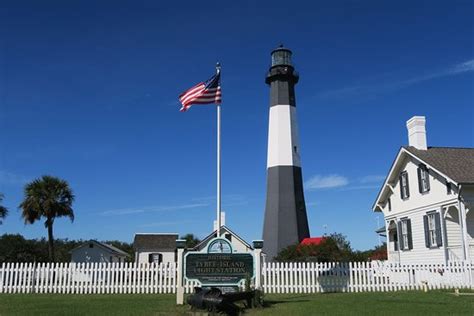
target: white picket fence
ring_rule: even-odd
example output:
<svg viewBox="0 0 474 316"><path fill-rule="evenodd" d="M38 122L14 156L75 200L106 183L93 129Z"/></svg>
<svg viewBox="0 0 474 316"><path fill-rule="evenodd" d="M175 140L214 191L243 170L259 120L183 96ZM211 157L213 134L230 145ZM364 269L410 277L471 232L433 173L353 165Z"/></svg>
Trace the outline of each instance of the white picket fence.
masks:
<svg viewBox="0 0 474 316"><path fill-rule="evenodd" d="M130 294L141 293L175 293L177 278L176 264L147 264L125 263L41 263L37 264L31 263L3 263L0 268L0 293L50 293L73 294L111 294L126 293ZM197 283L187 282L185 286L185 291L190 294Z"/></svg>
<svg viewBox="0 0 474 316"><path fill-rule="evenodd" d="M449 264L432 264L406 265L381 262L332 263L263 263L261 279L264 293L299 293L387 291L433 289L460 288L474 288L474 264L466 262L453 262ZM176 293L177 269L176 264L97 263L3 263L0 267L0 293L55 293L70 294L165 293ZM191 293L196 283L185 282L185 293Z"/></svg>
<svg viewBox="0 0 474 316"><path fill-rule="evenodd" d="M287 262L283 263L273 262L264 264L262 269L263 279L263 288L265 293L306 293L329 292L366 292L371 291L378 292L404 290L439 289L458 288L474 288L474 264L466 262L454 262L447 264L413 264L409 265L374 261L375 262L323 263L299 263Z"/></svg>

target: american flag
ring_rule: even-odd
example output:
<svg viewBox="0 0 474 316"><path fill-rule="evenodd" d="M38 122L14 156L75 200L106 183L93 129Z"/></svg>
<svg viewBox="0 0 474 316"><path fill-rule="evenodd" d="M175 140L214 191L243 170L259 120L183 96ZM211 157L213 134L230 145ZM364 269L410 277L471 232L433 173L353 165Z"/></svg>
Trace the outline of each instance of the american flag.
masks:
<svg viewBox="0 0 474 316"><path fill-rule="evenodd" d="M182 104L181 112L185 112L190 108L192 104L211 104L213 103L220 104L221 102L220 72L205 82L202 82L196 85L182 93L179 97L179 99Z"/></svg>

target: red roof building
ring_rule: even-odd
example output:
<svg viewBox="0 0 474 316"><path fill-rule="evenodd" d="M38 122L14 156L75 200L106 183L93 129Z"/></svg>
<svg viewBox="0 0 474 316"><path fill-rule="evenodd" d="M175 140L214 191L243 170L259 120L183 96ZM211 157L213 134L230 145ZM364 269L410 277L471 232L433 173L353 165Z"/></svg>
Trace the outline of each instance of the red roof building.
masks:
<svg viewBox="0 0 474 316"><path fill-rule="evenodd" d="M322 243L326 238L324 237L310 237L308 238L304 238L300 243L300 245L318 245Z"/></svg>

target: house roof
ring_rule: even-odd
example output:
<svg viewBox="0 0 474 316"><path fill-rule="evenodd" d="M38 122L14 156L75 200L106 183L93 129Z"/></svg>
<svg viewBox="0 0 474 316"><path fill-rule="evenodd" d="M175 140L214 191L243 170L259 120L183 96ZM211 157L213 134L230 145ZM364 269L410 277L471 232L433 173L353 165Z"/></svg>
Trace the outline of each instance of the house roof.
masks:
<svg viewBox="0 0 474 316"><path fill-rule="evenodd" d="M162 251L167 250L174 251L176 248L176 241L178 238L178 234L170 233L172 234L145 234L139 233L135 235L133 245L135 250L160 250Z"/></svg>
<svg viewBox="0 0 474 316"><path fill-rule="evenodd" d="M413 147L408 146L404 148L411 153L427 164L438 170L458 183L474 183L474 148L435 147L430 147L426 150L419 150Z"/></svg>
<svg viewBox="0 0 474 316"><path fill-rule="evenodd" d="M383 226L381 227L374 231L378 234L378 235L386 237L386 226Z"/></svg>
<svg viewBox="0 0 474 316"><path fill-rule="evenodd" d="M300 243L300 245L318 245L325 240L325 237L310 237L308 238L304 238Z"/></svg>
<svg viewBox="0 0 474 316"><path fill-rule="evenodd" d="M94 240L90 240L86 242L75 248L70 251L72 254L72 252L92 243L93 243L117 255L124 256L130 256L129 254L118 248L111 245Z"/></svg>
<svg viewBox="0 0 474 316"><path fill-rule="evenodd" d="M474 148L439 147L429 147L425 150L420 150L410 146L403 146L399 151L381 188L372 208L373 211L380 211L378 204L381 200L389 185L389 183L394 177L394 171L400 163L398 162L408 156L412 156L433 169L438 173L445 177L447 177L449 181L453 181L455 185L462 184L474 184Z"/></svg>
<svg viewBox="0 0 474 316"><path fill-rule="evenodd" d="M127 256L131 256L129 254L114 246L109 244L101 243L100 243L102 246L107 248L114 252Z"/></svg>
<svg viewBox="0 0 474 316"><path fill-rule="evenodd" d="M223 225L222 227L221 225L221 235L223 230L228 233L230 233L233 237L237 239L241 242L247 247L251 249L253 249L251 245L249 244L239 236L227 227L228 226ZM214 230L213 232L204 238L201 242L196 245L193 249L198 250L204 248L203 246L209 242L213 237L214 239L216 235L216 231Z"/></svg>

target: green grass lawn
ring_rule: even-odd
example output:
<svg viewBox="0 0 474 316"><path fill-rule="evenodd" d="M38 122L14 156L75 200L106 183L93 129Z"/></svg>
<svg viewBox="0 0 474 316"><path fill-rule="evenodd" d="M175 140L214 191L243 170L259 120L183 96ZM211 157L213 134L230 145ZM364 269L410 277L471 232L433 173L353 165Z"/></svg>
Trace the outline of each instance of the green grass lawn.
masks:
<svg viewBox="0 0 474 316"><path fill-rule="evenodd" d="M268 307L250 310L246 311L245 315L288 315L292 316L301 315L442 315L474 315L474 296L455 296L447 292L439 291L430 291L429 293L419 292L363 293L298 294L265 295L265 300ZM115 315L190 315L188 306L175 306L175 295L145 295L141 294L131 295L71 295L33 294L29 295L15 294L1 294L0 299L0 315Z"/></svg>

